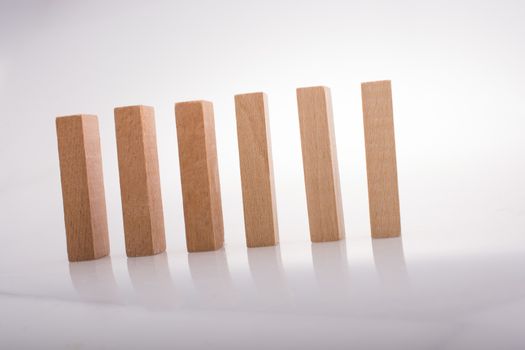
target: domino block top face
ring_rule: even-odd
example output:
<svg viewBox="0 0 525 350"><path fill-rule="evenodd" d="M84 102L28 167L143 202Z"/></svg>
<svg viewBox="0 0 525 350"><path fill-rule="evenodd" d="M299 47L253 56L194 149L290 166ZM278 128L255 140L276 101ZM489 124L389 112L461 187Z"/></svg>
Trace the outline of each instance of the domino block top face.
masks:
<svg viewBox="0 0 525 350"><path fill-rule="evenodd" d="M178 146L185 220L187 248L189 252L216 250L223 246L224 236L220 186L218 170L218 162L216 145L213 106L211 102L203 101L179 102L175 106Z"/></svg>
<svg viewBox="0 0 525 350"><path fill-rule="evenodd" d="M92 260L108 255L110 250L109 242L101 154L97 117L92 115L75 115L56 118L56 125L60 163L60 168L66 232L68 255L70 261Z"/></svg>
<svg viewBox="0 0 525 350"><path fill-rule="evenodd" d="M317 87L297 88L297 98L299 115L304 172L311 239L314 242L334 241L344 238L344 221L343 217L338 166L330 91L327 87L321 86Z"/></svg>
<svg viewBox="0 0 525 350"><path fill-rule="evenodd" d="M374 238L398 237L401 233L399 199L393 116L391 81L378 81L362 83L362 101L365 136L370 215L372 236Z"/></svg>
<svg viewBox="0 0 525 350"><path fill-rule="evenodd" d="M163 210L160 183L154 113L154 108L147 106L131 106L114 108L116 130L122 203L127 256L142 256L158 254L166 250L165 240Z"/></svg>
<svg viewBox="0 0 525 350"><path fill-rule="evenodd" d="M235 95L236 116L243 198L244 216L247 244L248 247L272 246L278 243L278 229L271 147L267 102L266 94L259 92L239 95Z"/></svg>

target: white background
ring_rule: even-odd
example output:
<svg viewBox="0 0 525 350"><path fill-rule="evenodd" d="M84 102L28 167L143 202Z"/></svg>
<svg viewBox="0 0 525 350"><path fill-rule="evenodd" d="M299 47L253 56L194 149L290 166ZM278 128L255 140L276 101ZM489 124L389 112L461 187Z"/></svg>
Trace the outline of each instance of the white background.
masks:
<svg viewBox="0 0 525 350"><path fill-rule="evenodd" d="M477 347L503 343L520 348L524 343L522 332L511 327L523 323L525 288L523 275L525 246L525 144L522 137L525 126L525 5L520 1L164 1L0 1L0 6L0 197L0 303L5 311L0 317L0 345L67 347L130 346L131 341L118 343L118 330L107 325L93 334L105 334L103 341L80 332L61 342L61 324L85 312L94 293L110 303L125 303L118 297L107 299L103 283L84 281L88 275L67 263L54 117L82 113L95 114L99 117L112 257L102 270L114 272L119 290L132 291L127 276L131 264L125 257L113 112L113 107L140 104L155 107L167 245L164 264L192 278L179 283L189 288L197 283L186 253L173 103L204 98L214 103L225 230L226 250L218 253L238 287L254 271L245 244L233 95L261 90L268 93L281 247L282 267L288 279L319 268L319 257L343 253L344 266L361 266L364 281L374 277L381 256L370 241L360 82L392 79L403 240L394 242L394 255L415 285L435 286L413 303L401 292L407 307L392 312L385 342L406 348L409 337L398 337L408 307L419 311L415 315L448 325L450 332L429 335L417 329L425 346L463 348L471 339ZM317 254L309 239L295 92L296 87L325 85L331 88L347 238L332 252ZM362 345L379 346L366 331L381 328L381 320L363 322L370 315L343 306L364 304L370 291L364 287L356 293L364 298L331 303L333 314L312 295L302 295L299 287L292 298L305 301L293 314L313 304L323 313L354 320L360 332L327 331L304 344L315 347L325 341L340 346L352 340ZM479 297L472 309L478 310L501 301L511 289L518 305L497 313L511 325L500 329L484 324L470 333L464 325L473 310L456 311ZM180 301L191 317L209 317L204 297L192 303ZM193 319L177 337L188 347L201 320ZM451 312L437 316L423 306L438 300ZM40 333L39 314L49 312L56 322ZM228 313L260 306L254 300L224 308ZM294 342L305 333L300 329L272 339ZM80 293L75 278L102 288ZM227 338L215 337L211 345L232 347ZM159 347L171 339L149 333ZM87 329L101 322L80 316ZM290 325L272 320L256 326L266 331L267 324ZM225 318L242 328L244 318ZM270 305L278 305L282 296L272 296ZM21 336L28 328L35 343ZM105 310L89 310L97 320ZM165 321L146 322L151 329ZM159 316L150 309L144 318ZM205 254L201 261L193 264L207 266ZM20 322L8 321L14 315L20 315ZM159 298L146 291L146 300ZM229 305L217 296L216 305ZM447 343L451 333L461 336ZM407 326L407 336L417 331ZM54 299L48 310L39 310ZM327 280L341 280L336 273ZM115 316L115 323L129 316ZM214 314L222 324L224 316Z"/></svg>

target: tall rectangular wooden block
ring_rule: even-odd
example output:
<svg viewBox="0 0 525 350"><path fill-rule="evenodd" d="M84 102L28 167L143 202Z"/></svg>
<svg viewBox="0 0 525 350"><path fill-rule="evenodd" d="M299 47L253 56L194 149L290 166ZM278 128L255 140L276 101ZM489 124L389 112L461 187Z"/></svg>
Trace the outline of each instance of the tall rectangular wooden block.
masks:
<svg viewBox="0 0 525 350"><path fill-rule="evenodd" d="M163 210L160 183L154 114L154 108L146 106L129 106L114 109L115 119L121 194L126 248L127 255L131 257L153 255L165 251L166 246L165 239Z"/></svg>
<svg viewBox="0 0 525 350"><path fill-rule="evenodd" d="M267 99L265 93L249 93L235 96L235 102L242 188L246 239L248 247L272 246L278 243L278 230L272 162L270 134L267 104Z"/></svg>
<svg viewBox="0 0 525 350"><path fill-rule="evenodd" d="M110 250L109 245L107 219L104 189L100 143L97 117L89 115L76 115L56 118L56 122L61 178L68 257L70 261L78 261L96 259L108 255Z"/></svg>
<svg viewBox="0 0 525 350"><path fill-rule="evenodd" d="M297 88L297 97L300 125L302 151L310 232L312 242L332 241L342 239L345 234L341 199L339 175L330 92L329 88L322 87Z"/></svg>
<svg viewBox="0 0 525 350"><path fill-rule="evenodd" d="M361 86L365 137L370 217L372 238L378 238L396 237L401 235L400 213L394 130L391 85L391 81L363 82Z"/></svg>
<svg viewBox="0 0 525 350"><path fill-rule="evenodd" d="M213 109L212 103L205 101L180 102L175 105L176 122L183 201L187 248L189 252L217 250L223 246L224 236L223 221L215 133Z"/></svg>

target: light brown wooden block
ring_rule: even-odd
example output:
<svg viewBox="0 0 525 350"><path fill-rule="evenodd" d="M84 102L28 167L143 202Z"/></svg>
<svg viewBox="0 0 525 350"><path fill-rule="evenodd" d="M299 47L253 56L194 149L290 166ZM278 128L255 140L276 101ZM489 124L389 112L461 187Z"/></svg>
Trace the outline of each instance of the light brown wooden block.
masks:
<svg viewBox="0 0 525 350"><path fill-rule="evenodd" d="M274 245L278 243L278 231L272 161L270 135L266 95L262 93L235 95L235 102L242 188L246 241L248 247L258 247Z"/></svg>
<svg viewBox="0 0 525 350"><path fill-rule="evenodd" d="M165 240L164 223L157 150L154 111L153 107L143 106L116 107L114 111L115 119L121 194L126 248L127 255L131 257L152 255L164 252L166 247Z"/></svg>
<svg viewBox="0 0 525 350"><path fill-rule="evenodd" d="M189 252L217 250L223 246L224 236L220 186L219 180L213 109L212 103L205 101L194 101L188 102L176 103L175 108L179 155L187 247Z"/></svg>
<svg viewBox="0 0 525 350"><path fill-rule="evenodd" d="M68 255L69 261L78 261L96 259L108 255L110 251L109 245L107 219L104 189L100 143L97 117L88 115L76 115L56 118L56 122L60 167Z"/></svg>
<svg viewBox="0 0 525 350"><path fill-rule="evenodd" d="M344 223L341 200L339 177L330 92L329 88L322 87L297 88L297 97L300 125L302 151L310 232L312 242L334 241L344 238Z"/></svg>
<svg viewBox="0 0 525 350"><path fill-rule="evenodd" d="M376 82L369 82L361 84L365 139L370 217L372 238L398 237L401 233L396 158L391 87L390 81L380 81Z"/></svg>

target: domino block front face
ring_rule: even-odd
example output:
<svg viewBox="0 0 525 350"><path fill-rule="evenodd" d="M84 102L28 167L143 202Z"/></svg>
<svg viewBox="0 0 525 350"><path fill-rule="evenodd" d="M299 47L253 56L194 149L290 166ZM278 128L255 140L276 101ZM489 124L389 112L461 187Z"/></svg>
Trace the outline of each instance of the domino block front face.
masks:
<svg viewBox="0 0 525 350"><path fill-rule="evenodd" d="M330 92L326 87L297 88L297 97L300 125L302 151L310 233L312 242L334 241L344 238L344 222L342 208L337 157L336 149Z"/></svg>
<svg viewBox="0 0 525 350"><path fill-rule="evenodd" d="M206 101L178 102L175 107L177 134L185 224L187 248L189 252L217 250L223 246L224 236L220 186L219 180L213 109L212 103Z"/></svg>
<svg viewBox="0 0 525 350"><path fill-rule="evenodd" d="M57 117L56 122L64 212L68 255L69 261L77 261L97 259L108 255L110 250L109 243L102 166L100 142L97 117L88 115L74 115L76 116Z"/></svg>
<svg viewBox="0 0 525 350"><path fill-rule="evenodd" d="M391 85L390 81L367 82L361 85L365 138L370 216L372 238L384 238L400 236L401 232L399 199L394 130Z"/></svg>
<svg viewBox="0 0 525 350"><path fill-rule="evenodd" d="M271 147L266 95L262 93L235 95L235 101L242 187L246 239L248 247L272 246L278 243L278 231L271 151Z"/></svg>
<svg viewBox="0 0 525 350"><path fill-rule="evenodd" d="M146 106L115 107L115 119L121 194L126 247L127 255L131 257L152 255L160 253L166 250L162 199L161 195L154 114L153 108Z"/></svg>

